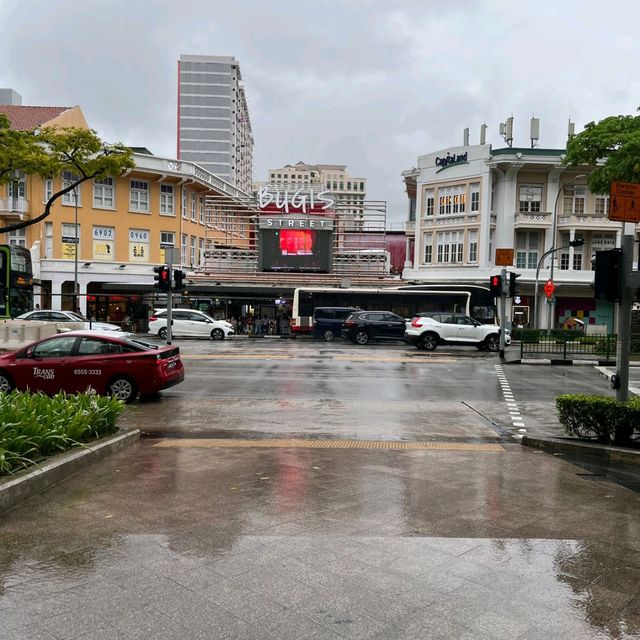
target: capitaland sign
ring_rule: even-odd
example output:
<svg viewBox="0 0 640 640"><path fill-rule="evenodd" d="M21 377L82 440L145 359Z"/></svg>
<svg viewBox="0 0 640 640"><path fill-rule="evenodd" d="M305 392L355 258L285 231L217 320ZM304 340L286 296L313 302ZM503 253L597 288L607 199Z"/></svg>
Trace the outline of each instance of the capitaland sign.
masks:
<svg viewBox="0 0 640 640"><path fill-rule="evenodd" d="M287 190L274 190L267 187L263 187L258 190L256 195L258 208L262 210L276 210L288 213L293 210L304 214L315 211L323 211L332 208L336 202L328 190L315 193L311 190L298 189L297 191L291 193Z"/></svg>
<svg viewBox="0 0 640 640"><path fill-rule="evenodd" d="M447 153L446 157L436 157L435 161L435 165L439 167L437 173L452 166L462 164L468 163L468 153L466 152L463 154L453 154Z"/></svg>
<svg viewBox="0 0 640 640"><path fill-rule="evenodd" d="M261 215L259 222L259 229L266 229L277 230L284 229L312 229L322 231L333 229L333 219L319 216L304 216L295 214L288 216L271 216Z"/></svg>

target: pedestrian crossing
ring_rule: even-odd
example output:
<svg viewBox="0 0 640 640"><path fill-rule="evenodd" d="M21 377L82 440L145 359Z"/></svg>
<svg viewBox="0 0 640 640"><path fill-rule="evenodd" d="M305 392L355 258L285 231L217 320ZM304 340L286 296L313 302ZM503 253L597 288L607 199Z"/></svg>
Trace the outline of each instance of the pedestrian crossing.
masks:
<svg viewBox="0 0 640 640"><path fill-rule="evenodd" d="M513 427L520 429L524 429L525 427L524 420L519 410L513 394L503 369L502 365L494 365L495 370L502 390L503 396L506 402Z"/></svg>

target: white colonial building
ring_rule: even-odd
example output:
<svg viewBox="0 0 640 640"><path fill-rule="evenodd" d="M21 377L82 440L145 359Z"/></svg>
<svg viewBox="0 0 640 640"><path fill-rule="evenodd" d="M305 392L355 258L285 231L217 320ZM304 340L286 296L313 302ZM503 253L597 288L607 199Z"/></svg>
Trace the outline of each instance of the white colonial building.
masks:
<svg viewBox="0 0 640 640"><path fill-rule="evenodd" d="M562 164L564 149L520 148L510 147L495 149L486 144L450 148L420 156L416 167L403 172L409 200L409 219L406 226L408 259L402 279L416 283L456 282L488 285L490 276L501 272L495 264L495 249L514 249L514 261L509 270L522 274L518 280L519 296L509 301L508 318L515 324L533 327L535 313L540 327L559 327L569 318L581 318L586 324L606 325L609 331L614 330L614 305L606 301L594 299L592 257L596 251L621 246L622 223L608 221L609 197L589 193L585 183L591 167L569 167ZM554 261L554 295L549 302L542 288L549 278L552 257ZM536 272L539 265L538 299L535 305ZM551 248L558 250L540 262L543 254ZM569 241L584 240L583 246L571 247ZM557 234L555 244L553 238L554 226Z"/></svg>

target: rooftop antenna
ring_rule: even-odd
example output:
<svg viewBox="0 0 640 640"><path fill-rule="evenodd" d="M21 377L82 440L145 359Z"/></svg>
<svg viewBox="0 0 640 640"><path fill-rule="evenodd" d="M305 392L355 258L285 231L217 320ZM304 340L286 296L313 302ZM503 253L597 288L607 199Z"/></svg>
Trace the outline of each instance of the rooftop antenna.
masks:
<svg viewBox="0 0 640 640"><path fill-rule="evenodd" d="M513 137L513 115L512 117L507 118L505 122L500 124L499 132L509 147L512 147Z"/></svg>
<svg viewBox="0 0 640 640"><path fill-rule="evenodd" d="M469 129L468 127L464 129L463 134L463 146L467 147L468 145L469 147Z"/></svg>
<svg viewBox="0 0 640 640"><path fill-rule="evenodd" d="M538 141L540 137L540 122L539 118L532 117L530 125L530 133L531 147L532 149L538 146Z"/></svg>
<svg viewBox="0 0 640 640"><path fill-rule="evenodd" d="M480 145L482 145L486 144L486 136L487 126L486 124L482 124L480 128Z"/></svg>

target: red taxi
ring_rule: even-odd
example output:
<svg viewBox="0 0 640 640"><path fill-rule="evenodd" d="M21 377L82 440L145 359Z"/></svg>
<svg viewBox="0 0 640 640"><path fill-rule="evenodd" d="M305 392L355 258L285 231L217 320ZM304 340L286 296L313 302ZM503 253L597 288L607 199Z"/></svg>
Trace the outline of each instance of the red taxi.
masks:
<svg viewBox="0 0 640 640"><path fill-rule="evenodd" d="M100 394L113 396L125 402L132 402L139 394L150 395L184 381L184 370L177 347L153 345L130 337L116 337L112 332L100 334L93 331L74 331L44 339L14 352L0 355L0 392L8 392L14 389L38 391L51 394L61 391L73 393L86 391L90 387Z"/></svg>

